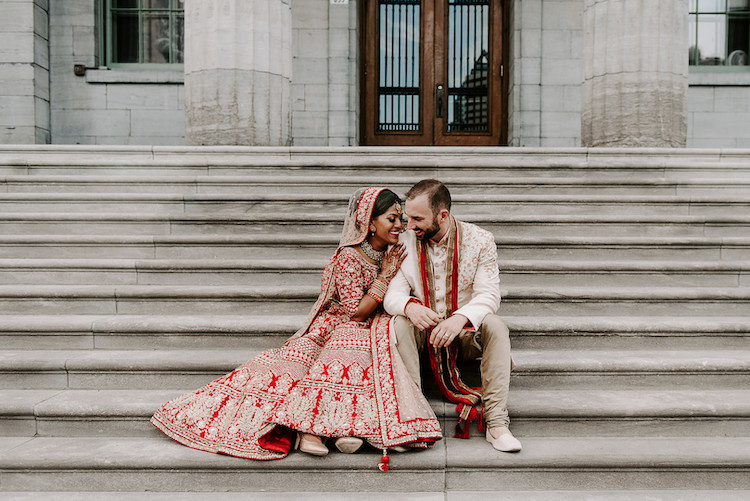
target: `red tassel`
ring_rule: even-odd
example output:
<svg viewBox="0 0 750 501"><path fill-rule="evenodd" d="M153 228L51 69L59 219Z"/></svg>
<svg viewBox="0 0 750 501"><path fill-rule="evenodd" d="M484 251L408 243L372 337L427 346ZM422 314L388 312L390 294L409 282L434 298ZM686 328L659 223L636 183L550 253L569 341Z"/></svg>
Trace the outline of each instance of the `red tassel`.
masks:
<svg viewBox="0 0 750 501"><path fill-rule="evenodd" d="M381 461L378 465L378 469L381 471L386 472L390 469L389 468L388 464L390 459L387 454L387 449L383 449L383 454L381 457Z"/></svg>
<svg viewBox="0 0 750 501"><path fill-rule="evenodd" d="M484 417L484 409L483 406L479 418L478 429L480 433L485 433L486 429L486 425Z"/></svg>
<svg viewBox="0 0 750 501"><path fill-rule="evenodd" d="M456 430L454 438L466 439L470 439L470 427L468 422L460 420L456 426Z"/></svg>

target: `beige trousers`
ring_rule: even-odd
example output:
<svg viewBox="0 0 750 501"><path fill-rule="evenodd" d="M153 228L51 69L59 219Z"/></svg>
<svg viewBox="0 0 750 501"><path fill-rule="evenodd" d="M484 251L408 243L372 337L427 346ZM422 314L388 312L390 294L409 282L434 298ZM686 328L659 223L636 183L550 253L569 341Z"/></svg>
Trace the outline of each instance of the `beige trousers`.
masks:
<svg viewBox="0 0 750 501"><path fill-rule="evenodd" d="M485 421L488 428L509 425L509 418L507 408L507 400L512 363L510 355L510 341L508 328L500 316L490 314L485 317L478 332L462 330L457 340L460 344L459 353L462 359L473 360L482 355L480 367L482 386L482 399ZM395 316L394 323L397 349L414 381L421 389L420 362L419 355L425 344L426 338L424 331L420 331L404 316Z"/></svg>

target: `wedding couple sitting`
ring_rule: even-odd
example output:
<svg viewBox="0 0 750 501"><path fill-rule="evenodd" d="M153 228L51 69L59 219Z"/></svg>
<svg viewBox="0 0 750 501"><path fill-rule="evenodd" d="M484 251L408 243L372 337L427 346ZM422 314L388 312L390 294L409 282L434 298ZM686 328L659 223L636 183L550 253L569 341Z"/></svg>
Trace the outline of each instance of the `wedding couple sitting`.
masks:
<svg viewBox="0 0 750 501"><path fill-rule="evenodd" d="M303 327L278 349L265 351L232 372L194 392L169 401L157 410L150 422L179 443L201 450L260 460L284 458L293 448L319 456L329 453L325 441L331 438L336 449L346 453L356 452L364 442L383 450L423 449L443 437L438 421L421 390L420 354L425 352L436 385L446 399L457 404L459 419L456 435L468 439L470 422L477 421L495 450L517 452L522 446L508 430L507 396L511 366L509 330L495 313L500 301L496 245L491 233L452 217L450 191L437 180L422 180L406 193L404 210L408 223L404 232L401 201L394 192L380 187L360 190L351 197L339 245L322 274L321 292ZM457 366L459 360L481 357L481 389L464 384Z"/></svg>

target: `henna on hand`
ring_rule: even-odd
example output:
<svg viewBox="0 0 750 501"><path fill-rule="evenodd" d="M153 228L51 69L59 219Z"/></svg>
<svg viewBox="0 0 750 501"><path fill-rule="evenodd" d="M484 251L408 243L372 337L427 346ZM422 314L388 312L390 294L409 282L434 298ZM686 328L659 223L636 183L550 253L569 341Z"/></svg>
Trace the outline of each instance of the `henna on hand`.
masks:
<svg viewBox="0 0 750 501"><path fill-rule="evenodd" d="M393 277L394 277L400 268L407 254L403 245L404 244L397 244L390 248L386 253L381 264L380 278L384 280L387 285Z"/></svg>

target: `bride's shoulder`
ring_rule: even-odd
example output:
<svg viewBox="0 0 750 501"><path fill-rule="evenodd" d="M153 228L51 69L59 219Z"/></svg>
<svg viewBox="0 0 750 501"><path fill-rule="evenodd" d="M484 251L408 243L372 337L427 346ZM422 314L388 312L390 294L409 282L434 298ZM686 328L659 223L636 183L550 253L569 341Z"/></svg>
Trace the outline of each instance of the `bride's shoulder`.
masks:
<svg viewBox="0 0 750 501"><path fill-rule="evenodd" d="M360 254L358 250L354 247L343 247L339 252L337 258L338 261L360 261Z"/></svg>

